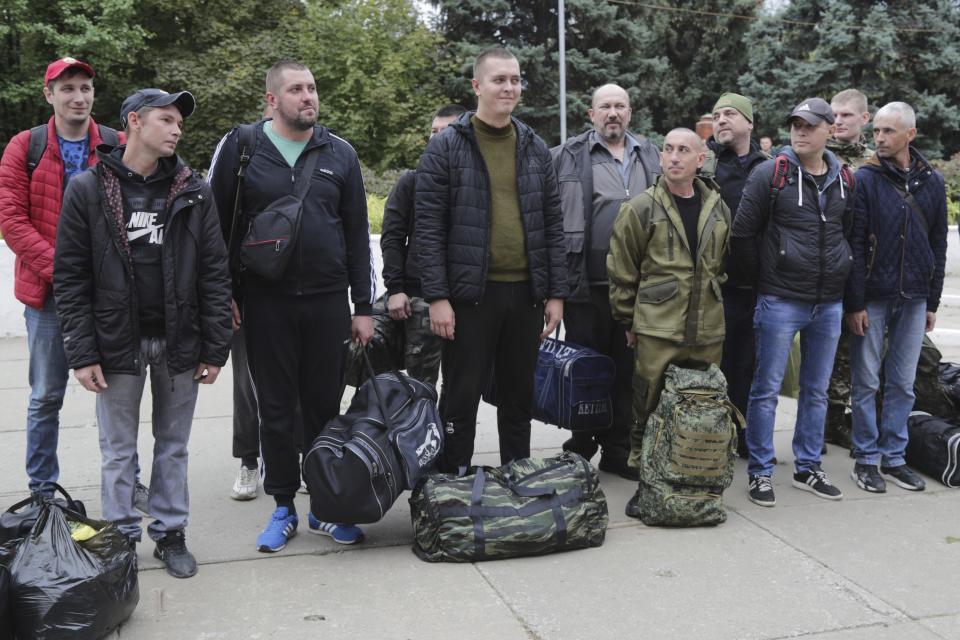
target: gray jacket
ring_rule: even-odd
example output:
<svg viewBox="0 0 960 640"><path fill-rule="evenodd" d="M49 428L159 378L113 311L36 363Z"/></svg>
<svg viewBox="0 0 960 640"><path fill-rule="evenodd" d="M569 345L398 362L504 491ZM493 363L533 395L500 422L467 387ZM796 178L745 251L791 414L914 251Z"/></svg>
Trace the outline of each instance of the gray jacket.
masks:
<svg viewBox="0 0 960 640"><path fill-rule="evenodd" d="M590 247L593 210L593 165L590 155L590 139L591 129L552 149L551 153L557 173L565 238L567 274L570 291L569 302L590 302L589 288L590 284L586 265L588 252ZM640 161L644 171L648 185L652 185L656 175L660 173L660 162L659 153L655 146L643 136L631 134L639 144Z"/></svg>

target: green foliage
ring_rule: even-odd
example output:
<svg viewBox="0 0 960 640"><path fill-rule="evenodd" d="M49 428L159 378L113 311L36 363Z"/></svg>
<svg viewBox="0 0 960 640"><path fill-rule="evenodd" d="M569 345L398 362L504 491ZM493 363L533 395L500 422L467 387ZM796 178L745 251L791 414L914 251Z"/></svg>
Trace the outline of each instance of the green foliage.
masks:
<svg viewBox="0 0 960 640"><path fill-rule="evenodd" d="M933 161L932 164L944 175L947 194L948 210L948 220L949 224L957 224L960 211L960 152L952 156L949 160Z"/></svg>
<svg viewBox="0 0 960 640"><path fill-rule="evenodd" d="M748 64L739 80L745 94L755 97L760 111L768 116L758 133L778 136L781 141L788 139L783 130L778 131L779 121L803 98L817 95L829 101L836 92L851 87L858 88L868 96L872 112L889 101L900 100L910 103L918 113L918 146L927 156L935 158L960 147L960 103L956 91L960 77L960 8L951 0L935 0L925 3L907 3L859 0L795 0L755 23L748 32ZM783 20L818 23L816 27L787 23Z"/></svg>
<svg viewBox="0 0 960 640"><path fill-rule="evenodd" d="M368 218L370 226L370 234L381 234L386 198L368 192L367 199Z"/></svg>

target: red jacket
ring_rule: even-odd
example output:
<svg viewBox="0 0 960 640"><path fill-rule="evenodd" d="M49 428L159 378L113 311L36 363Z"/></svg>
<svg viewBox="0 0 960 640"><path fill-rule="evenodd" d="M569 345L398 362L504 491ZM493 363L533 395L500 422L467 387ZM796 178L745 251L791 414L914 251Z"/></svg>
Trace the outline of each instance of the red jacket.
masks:
<svg viewBox="0 0 960 640"><path fill-rule="evenodd" d="M42 308L47 297L51 292L53 276L54 246L62 201L64 171L53 116L48 122L47 146L30 180L27 174L27 158L30 134L29 130L22 131L12 138L4 151L0 165L0 230L6 243L16 255L15 272L15 297L26 305ZM96 148L101 142L99 128L91 117L89 131L90 139L88 165L93 166L97 161Z"/></svg>

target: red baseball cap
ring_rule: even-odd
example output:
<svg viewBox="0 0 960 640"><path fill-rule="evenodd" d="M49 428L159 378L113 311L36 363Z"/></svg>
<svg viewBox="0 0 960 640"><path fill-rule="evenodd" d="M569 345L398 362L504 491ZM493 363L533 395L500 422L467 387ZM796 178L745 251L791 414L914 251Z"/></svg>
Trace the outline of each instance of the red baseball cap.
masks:
<svg viewBox="0 0 960 640"><path fill-rule="evenodd" d="M67 56L56 60L49 64L46 70L44 85L48 85L51 80L55 80L61 76L66 70L73 68L81 69L91 77L96 76L93 68L87 63L72 57Z"/></svg>

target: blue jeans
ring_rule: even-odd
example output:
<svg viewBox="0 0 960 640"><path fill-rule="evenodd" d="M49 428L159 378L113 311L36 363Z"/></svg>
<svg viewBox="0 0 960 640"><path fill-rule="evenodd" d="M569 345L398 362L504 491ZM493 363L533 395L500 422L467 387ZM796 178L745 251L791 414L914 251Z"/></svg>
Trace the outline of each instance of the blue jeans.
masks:
<svg viewBox="0 0 960 640"><path fill-rule="evenodd" d="M926 299L920 300L895 300L868 302L866 308L869 324L864 336L851 335L850 350L852 378L853 448L857 461L862 464L896 466L905 464L905 451L908 441L907 420L915 399L913 388L926 325ZM879 389L881 365L885 376L881 418L878 426L876 406L876 395ZM882 357L885 333L889 336L886 356Z"/></svg>
<svg viewBox="0 0 960 640"><path fill-rule="evenodd" d="M820 465L827 405L827 390L841 329L842 306L840 302L813 304L762 294L758 298L754 319L756 342L756 366L748 404L746 436L750 455L748 470L749 475L772 476L774 454L773 437L778 396L795 334L799 331L801 348L800 390L793 444L796 471L804 472Z"/></svg>
<svg viewBox="0 0 960 640"><path fill-rule="evenodd" d="M49 295L42 310L26 306L24 313L28 339L29 363L29 384L31 389L27 414L27 425L26 470L29 480L29 491L53 494L52 483L57 482L59 475L57 452L59 429L59 413L62 407L69 373L60 330L55 309L54 298Z"/></svg>

